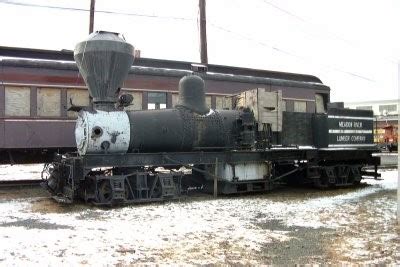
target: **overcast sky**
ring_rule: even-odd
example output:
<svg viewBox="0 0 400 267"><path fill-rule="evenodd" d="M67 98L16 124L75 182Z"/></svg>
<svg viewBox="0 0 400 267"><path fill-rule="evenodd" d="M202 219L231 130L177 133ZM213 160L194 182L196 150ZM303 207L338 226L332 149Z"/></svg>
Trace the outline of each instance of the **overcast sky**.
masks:
<svg viewBox="0 0 400 267"><path fill-rule="evenodd" d="M321 0L207 0L207 26L209 63L282 71L312 74L317 76L332 89L331 97L333 101L356 101L398 98L398 64L400 57L400 1L396 0ZM96 0L95 30L106 30L123 33L126 39L141 51L142 57L159 58L199 62L198 15L198 0ZM47 49L73 49L75 44L88 36L89 0L0 0L0 46L28 47ZM43 6L76 8L76 10L49 8Z"/></svg>

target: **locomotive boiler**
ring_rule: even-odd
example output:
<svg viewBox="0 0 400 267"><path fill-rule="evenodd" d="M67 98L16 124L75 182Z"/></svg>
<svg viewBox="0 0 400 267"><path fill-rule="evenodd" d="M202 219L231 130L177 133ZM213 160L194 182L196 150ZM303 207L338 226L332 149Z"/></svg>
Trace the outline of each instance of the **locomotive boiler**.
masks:
<svg viewBox="0 0 400 267"><path fill-rule="evenodd" d="M93 99L93 109L80 111L78 117L75 130L77 149L80 155L93 154L169 151L188 151L204 149L209 150L233 148L251 148L254 143L254 132L251 127L254 123L254 118L249 110L212 110L207 107L205 101L204 81L200 77L193 75L184 77L179 84L179 102L174 109L146 111L120 111L116 108L118 92L128 72L133 61L133 47L112 33L98 33L88 40L78 44L75 53L77 64Z"/></svg>
<svg viewBox="0 0 400 267"><path fill-rule="evenodd" d="M57 201L71 203L78 199L100 204L130 203L162 200L179 197L191 188L200 188L206 192L216 188L218 192L225 194L271 190L277 183L292 182L310 183L320 187L343 186L355 184L361 180L364 166L380 163L371 155L376 149L370 140L370 129L354 130L349 126L342 133L366 134L353 143L341 144L331 144L331 135L342 132L328 128L342 118L358 126L356 119L369 122L370 114L361 114L339 109L332 109L323 114L302 116L281 110L282 102L279 98L274 99L275 106L268 106L271 95L266 93L263 106L254 108L254 100L244 101L233 110L214 110L207 107L205 99L205 84L200 74L187 75L179 81L179 100L173 109L138 111L124 111L121 107L129 104L129 97L118 94L132 65L134 48L117 34L106 32L96 32L77 45L74 52L75 61L92 97L93 105L89 107L72 106L71 110L79 112L75 129L77 152L56 156L55 161L46 167L49 176L43 184L53 195ZM308 137L300 140L289 136L303 136L307 133ZM296 121L302 123L302 128L296 129ZM191 171L180 171L181 166ZM256 97L263 95L257 90Z"/></svg>

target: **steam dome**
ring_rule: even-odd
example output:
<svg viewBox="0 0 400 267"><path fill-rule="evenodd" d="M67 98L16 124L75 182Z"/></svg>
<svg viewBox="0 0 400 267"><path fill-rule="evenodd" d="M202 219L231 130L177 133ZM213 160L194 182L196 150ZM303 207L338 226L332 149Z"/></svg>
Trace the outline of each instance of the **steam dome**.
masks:
<svg viewBox="0 0 400 267"><path fill-rule="evenodd" d="M205 84L202 78L198 76L194 75L189 75L191 76L186 76L181 79L179 83L179 101L177 106L182 106L196 113L203 115L208 113L209 109L206 104L205 99Z"/></svg>

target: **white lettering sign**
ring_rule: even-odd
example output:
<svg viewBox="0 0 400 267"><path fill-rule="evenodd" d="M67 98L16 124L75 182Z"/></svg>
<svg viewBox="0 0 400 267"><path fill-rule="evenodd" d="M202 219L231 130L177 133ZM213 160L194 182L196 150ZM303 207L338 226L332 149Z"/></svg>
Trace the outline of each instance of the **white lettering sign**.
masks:
<svg viewBox="0 0 400 267"><path fill-rule="evenodd" d="M343 135L339 135L338 134L336 142L337 141L338 142L350 142L348 141L357 142L365 142L366 140L366 136L357 136Z"/></svg>
<svg viewBox="0 0 400 267"><path fill-rule="evenodd" d="M362 122L356 121L355 122L349 121L339 121L338 124L340 128L362 128L363 126Z"/></svg>
<svg viewBox="0 0 400 267"><path fill-rule="evenodd" d="M350 136L346 135L340 135L338 136L337 137L337 142L348 142L350 140Z"/></svg>

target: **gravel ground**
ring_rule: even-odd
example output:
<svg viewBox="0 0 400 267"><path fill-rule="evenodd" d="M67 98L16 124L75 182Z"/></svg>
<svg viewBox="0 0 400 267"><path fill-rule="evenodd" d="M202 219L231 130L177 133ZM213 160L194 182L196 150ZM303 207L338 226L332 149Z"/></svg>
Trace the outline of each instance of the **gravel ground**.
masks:
<svg viewBox="0 0 400 267"><path fill-rule="evenodd" d="M303 188L299 189L284 188L267 194L213 199L209 197L199 197L189 200L106 209L85 205L63 206L53 202L43 190L35 189L0 191L0 265L98 265L159 263L164 264L266 264L327 263L400 264L400 231L395 225L397 171L383 171L383 181L367 180L358 188L321 191Z"/></svg>

